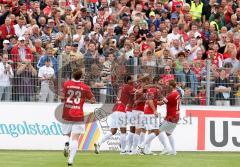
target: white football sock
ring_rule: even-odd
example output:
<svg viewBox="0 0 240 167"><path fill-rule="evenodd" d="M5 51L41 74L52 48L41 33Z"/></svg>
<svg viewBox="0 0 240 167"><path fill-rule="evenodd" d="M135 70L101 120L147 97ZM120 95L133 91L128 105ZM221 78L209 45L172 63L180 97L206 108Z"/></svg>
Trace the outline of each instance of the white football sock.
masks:
<svg viewBox="0 0 240 167"><path fill-rule="evenodd" d="M133 143L133 139L134 133L130 132L129 132L127 136L127 149L125 150L130 151L132 148Z"/></svg>
<svg viewBox="0 0 240 167"><path fill-rule="evenodd" d="M67 143L69 143L70 139L71 138L67 135L64 135L64 141L65 145Z"/></svg>
<svg viewBox="0 0 240 167"><path fill-rule="evenodd" d="M147 143L144 148L144 152L147 153L151 152L150 151L150 147L151 143Z"/></svg>
<svg viewBox="0 0 240 167"><path fill-rule="evenodd" d="M121 133L120 136L120 142L121 148L121 152L125 152L126 150L125 151L126 145L126 138L127 134L125 134Z"/></svg>
<svg viewBox="0 0 240 167"><path fill-rule="evenodd" d="M141 132L140 134L140 138L139 145L143 145L143 143L145 139L145 133Z"/></svg>
<svg viewBox="0 0 240 167"><path fill-rule="evenodd" d="M175 143L173 135L169 135L171 136L168 136L169 141L172 148L172 151L175 152L176 152L175 145Z"/></svg>
<svg viewBox="0 0 240 167"><path fill-rule="evenodd" d="M145 143L146 145L151 143L151 141L157 136L153 133L149 134L148 133L147 140L145 140Z"/></svg>
<svg viewBox="0 0 240 167"><path fill-rule="evenodd" d="M159 141L161 142L165 150L169 150L167 143L167 136L165 132L161 132L158 136Z"/></svg>
<svg viewBox="0 0 240 167"><path fill-rule="evenodd" d="M153 133L150 134L149 133L145 140L142 146L141 147L147 146L146 145L151 143L151 141L157 136Z"/></svg>
<svg viewBox="0 0 240 167"><path fill-rule="evenodd" d="M140 135L136 134L134 134L133 141L133 150L137 150L136 149L139 144L140 139Z"/></svg>
<svg viewBox="0 0 240 167"><path fill-rule="evenodd" d="M72 164L75 156L77 152L78 148L78 141L74 140L70 142L70 152L69 156L68 163Z"/></svg>
<svg viewBox="0 0 240 167"><path fill-rule="evenodd" d="M104 135L98 143L100 145L106 141L111 137L113 136L111 132L106 132L108 133Z"/></svg>

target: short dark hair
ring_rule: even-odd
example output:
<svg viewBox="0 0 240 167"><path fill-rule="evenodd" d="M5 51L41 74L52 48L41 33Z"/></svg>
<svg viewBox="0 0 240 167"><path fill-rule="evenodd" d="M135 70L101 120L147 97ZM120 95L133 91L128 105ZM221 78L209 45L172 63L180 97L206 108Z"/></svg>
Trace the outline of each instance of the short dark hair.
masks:
<svg viewBox="0 0 240 167"><path fill-rule="evenodd" d="M78 70L80 69L76 70L73 72L73 79L78 80L80 80L82 76L82 70Z"/></svg>
<svg viewBox="0 0 240 167"><path fill-rule="evenodd" d="M225 71L225 68L223 67L219 69L219 72Z"/></svg>
<svg viewBox="0 0 240 167"><path fill-rule="evenodd" d="M177 85L175 80L170 80L169 82L169 86L173 86L171 87L176 88Z"/></svg>
<svg viewBox="0 0 240 167"><path fill-rule="evenodd" d="M209 51L210 50L214 50L214 48L213 47L209 47L208 50ZM211 43L215 44L212 40L212 43L210 40Z"/></svg>
<svg viewBox="0 0 240 167"><path fill-rule="evenodd" d="M141 78L142 82L145 82L143 83L149 82L151 78L149 77L151 76L142 76Z"/></svg>
<svg viewBox="0 0 240 167"><path fill-rule="evenodd" d="M216 18L214 19L220 19L221 16L220 13L216 13L214 17Z"/></svg>
<svg viewBox="0 0 240 167"><path fill-rule="evenodd" d="M133 78L129 75L126 75L124 78L124 83L126 84Z"/></svg>
<svg viewBox="0 0 240 167"><path fill-rule="evenodd" d="M224 64L224 68L232 68L233 66L231 62L228 62Z"/></svg>
<svg viewBox="0 0 240 167"><path fill-rule="evenodd" d="M24 16L20 16L19 19L20 20L25 20L25 17Z"/></svg>
<svg viewBox="0 0 240 167"><path fill-rule="evenodd" d="M71 43L66 43L65 47L69 46L73 46L72 45Z"/></svg>
<svg viewBox="0 0 240 167"><path fill-rule="evenodd" d="M96 46L96 42L92 40L90 40L90 43L88 45L92 44Z"/></svg>
<svg viewBox="0 0 240 167"><path fill-rule="evenodd" d="M47 62L51 62L50 58L48 58L44 61Z"/></svg>
<svg viewBox="0 0 240 167"><path fill-rule="evenodd" d="M186 54L182 51L178 53L177 56L178 57L182 56L182 54L185 58L186 56Z"/></svg>

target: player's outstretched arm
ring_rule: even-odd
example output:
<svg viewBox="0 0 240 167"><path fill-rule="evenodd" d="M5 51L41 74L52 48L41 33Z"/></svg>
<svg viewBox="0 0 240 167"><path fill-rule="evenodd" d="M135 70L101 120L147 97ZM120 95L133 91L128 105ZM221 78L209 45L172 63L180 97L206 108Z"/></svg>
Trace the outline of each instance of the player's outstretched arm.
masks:
<svg viewBox="0 0 240 167"><path fill-rule="evenodd" d="M143 89L147 89L155 86L155 84L147 84L149 85L145 85L143 88Z"/></svg>
<svg viewBox="0 0 240 167"><path fill-rule="evenodd" d="M162 88L160 85L156 84L147 84L149 85L145 85L143 88L143 89L147 89L153 87L154 87L161 90Z"/></svg>

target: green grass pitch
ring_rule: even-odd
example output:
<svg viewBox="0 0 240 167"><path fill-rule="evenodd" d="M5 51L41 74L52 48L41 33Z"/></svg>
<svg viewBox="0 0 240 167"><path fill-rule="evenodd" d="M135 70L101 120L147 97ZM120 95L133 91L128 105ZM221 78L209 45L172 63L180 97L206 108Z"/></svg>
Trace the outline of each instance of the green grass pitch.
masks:
<svg viewBox="0 0 240 167"><path fill-rule="evenodd" d="M211 152L180 152L175 156L164 156L156 155L158 156L127 155L120 155L116 152L102 152L101 154L97 155L92 152L79 152L76 157L74 167L240 167L240 153ZM47 151L8 151L0 150L0 167L66 167L66 159L61 152Z"/></svg>

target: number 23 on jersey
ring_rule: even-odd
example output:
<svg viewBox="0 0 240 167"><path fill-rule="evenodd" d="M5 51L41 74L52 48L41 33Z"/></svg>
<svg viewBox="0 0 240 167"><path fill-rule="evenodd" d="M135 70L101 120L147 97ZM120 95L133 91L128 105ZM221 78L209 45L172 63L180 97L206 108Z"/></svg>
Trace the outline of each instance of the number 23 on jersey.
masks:
<svg viewBox="0 0 240 167"><path fill-rule="evenodd" d="M77 90L69 89L66 94L67 99L66 102L66 103L76 105L80 104L81 98L81 91Z"/></svg>

